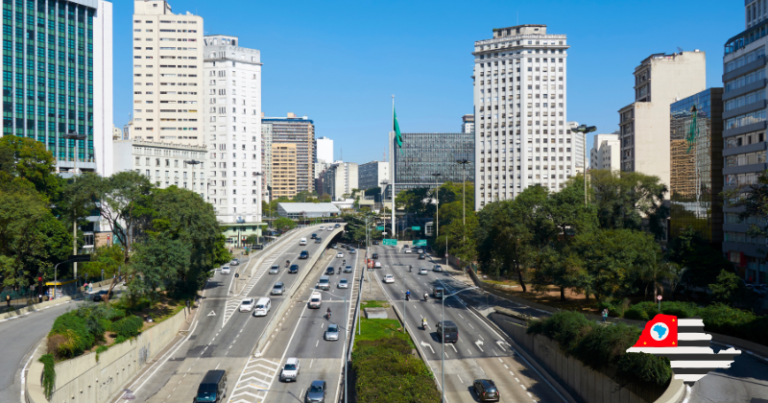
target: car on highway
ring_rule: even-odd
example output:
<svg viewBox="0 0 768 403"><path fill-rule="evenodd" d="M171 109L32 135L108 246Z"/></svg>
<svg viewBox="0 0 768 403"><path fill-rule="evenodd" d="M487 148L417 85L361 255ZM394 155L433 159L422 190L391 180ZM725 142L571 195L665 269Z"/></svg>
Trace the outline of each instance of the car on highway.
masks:
<svg viewBox="0 0 768 403"><path fill-rule="evenodd" d="M327 341L338 341L339 339L339 328L337 324L329 324L324 334L324 339Z"/></svg>
<svg viewBox="0 0 768 403"><path fill-rule="evenodd" d="M338 245L337 243L333 243L332 245L331 243L331 248L334 249L338 249Z"/></svg>
<svg viewBox="0 0 768 403"><path fill-rule="evenodd" d="M278 274L279 272L279 266L277 265L273 265L270 267L269 274Z"/></svg>
<svg viewBox="0 0 768 403"><path fill-rule="evenodd" d="M441 335L441 339L446 343L456 343L458 340L458 327L454 322L446 320L447 321L438 321L437 326L437 333Z"/></svg>
<svg viewBox="0 0 768 403"><path fill-rule="evenodd" d="M335 271L334 267L327 267L326 271L325 272L326 275L332 275L336 272Z"/></svg>
<svg viewBox="0 0 768 403"><path fill-rule="evenodd" d="M99 302L101 301L107 296L108 292L109 291L103 290L102 290L93 294L93 296L92 300L95 302Z"/></svg>
<svg viewBox="0 0 768 403"><path fill-rule="evenodd" d="M404 249L404 253L407 254L413 253L411 252L413 251L409 248L405 248L407 249Z"/></svg>
<svg viewBox="0 0 768 403"><path fill-rule="evenodd" d="M420 253L418 257L419 260L424 260L426 259L426 255L424 253Z"/></svg>
<svg viewBox="0 0 768 403"><path fill-rule="evenodd" d="M349 284L347 279L340 279L339 283L337 284L337 288L342 289L347 289L349 288Z"/></svg>
<svg viewBox="0 0 768 403"><path fill-rule="evenodd" d="M239 264L240 263L238 258L236 258L234 259L230 262L231 267L232 266L238 266Z"/></svg>
<svg viewBox="0 0 768 403"><path fill-rule="evenodd" d="M314 233L312 234L311 235L311 239L314 239L318 236L316 235L318 234Z"/></svg>
<svg viewBox="0 0 768 403"><path fill-rule="evenodd" d="M283 282L279 282L275 283L270 293L272 295L281 295L284 293L285 287Z"/></svg>
<svg viewBox="0 0 768 403"><path fill-rule="evenodd" d="M231 269L230 268L229 266L223 266L221 270L221 273L224 274L230 274Z"/></svg>
<svg viewBox="0 0 768 403"><path fill-rule="evenodd" d="M299 259L308 259L309 255L308 256L308 251L305 250L300 252Z"/></svg>
<svg viewBox="0 0 768 403"><path fill-rule="evenodd" d="M287 382L296 381L300 371L300 361L296 358L292 357L287 359L285 364L280 374L280 381Z"/></svg>
<svg viewBox="0 0 768 403"><path fill-rule="evenodd" d="M205 375L198 388L197 394L193 400L193 403L214 402L223 402L226 394L227 384L226 370L209 370Z"/></svg>
<svg viewBox="0 0 768 403"><path fill-rule="evenodd" d="M441 272L443 271L442 267L438 264L437 264L433 266L433 271L436 272Z"/></svg>
<svg viewBox="0 0 768 403"><path fill-rule="evenodd" d="M260 298L256 303L254 308L253 315L254 317L261 316L266 316L271 308L271 298Z"/></svg>
<svg viewBox="0 0 768 403"><path fill-rule="evenodd" d="M378 240L374 240L373 243L373 245L379 245L379 241Z"/></svg>
<svg viewBox="0 0 768 403"><path fill-rule="evenodd" d="M307 403L324 403L325 401L326 382L321 380L313 380L309 388L307 393L306 398Z"/></svg>
<svg viewBox="0 0 768 403"><path fill-rule="evenodd" d="M352 254L356 254L356 249L352 248L350 248L349 253Z"/></svg>
<svg viewBox="0 0 768 403"><path fill-rule="evenodd" d="M338 223L334 225L334 228L340 228L340 223L339 225Z"/></svg>
<svg viewBox="0 0 768 403"><path fill-rule="evenodd" d="M322 302L322 297L320 293L318 292L313 292L310 297L309 305L308 303L309 308L318 308L321 306Z"/></svg>
<svg viewBox="0 0 768 403"><path fill-rule="evenodd" d="M375 259L379 259L379 254L377 253L373 253L372 255L372 259L377 260Z"/></svg>
<svg viewBox="0 0 768 403"><path fill-rule="evenodd" d="M330 288L330 278L327 276L321 276L316 286L316 288L323 290L329 290Z"/></svg>
<svg viewBox="0 0 768 403"><path fill-rule="evenodd" d="M296 264L294 264L290 266L288 273L290 274L294 274L298 273L299 269L299 266Z"/></svg>
<svg viewBox="0 0 768 403"><path fill-rule="evenodd" d="M500 401L500 394L493 381L488 379L478 379L473 382L473 388L475 393L478 397L481 402L496 402Z"/></svg>
<svg viewBox="0 0 768 403"><path fill-rule="evenodd" d="M307 239L305 238L301 238L299 244L301 246L306 246L307 244Z"/></svg>
<svg viewBox="0 0 768 403"><path fill-rule="evenodd" d="M316 238L315 239L315 244L316 242L318 244L322 242L322 238L320 237Z"/></svg>
<svg viewBox="0 0 768 403"><path fill-rule="evenodd" d="M344 253L343 252L339 252L336 254L336 258L342 258L344 257Z"/></svg>
<svg viewBox="0 0 768 403"><path fill-rule="evenodd" d="M382 266L381 262L376 261L375 263L374 261L374 268L382 268Z"/></svg>
<svg viewBox="0 0 768 403"><path fill-rule="evenodd" d="M433 297L436 299L442 299L445 292L444 288L442 287L434 287L432 291Z"/></svg>
<svg viewBox="0 0 768 403"><path fill-rule="evenodd" d="M324 226L320 226L319 229L321 231L325 230L325 227Z"/></svg>
<svg viewBox="0 0 768 403"><path fill-rule="evenodd" d="M344 271L345 273L349 273L353 272L353 269L351 265L347 265L346 267L345 265Z"/></svg>
<svg viewBox="0 0 768 403"><path fill-rule="evenodd" d="M252 311L255 302L254 298L249 298L242 301L239 307L239 311L242 312L248 312Z"/></svg>
<svg viewBox="0 0 768 403"><path fill-rule="evenodd" d="M419 268L418 274L420 275L424 275L428 274L428 270L427 269L422 267L423 268Z"/></svg>
<svg viewBox="0 0 768 403"><path fill-rule="evenodd" d="M390 274L388 274L384 276L384 278L383 282L386 283L394 283L395 281L394 276Z"/></svg>

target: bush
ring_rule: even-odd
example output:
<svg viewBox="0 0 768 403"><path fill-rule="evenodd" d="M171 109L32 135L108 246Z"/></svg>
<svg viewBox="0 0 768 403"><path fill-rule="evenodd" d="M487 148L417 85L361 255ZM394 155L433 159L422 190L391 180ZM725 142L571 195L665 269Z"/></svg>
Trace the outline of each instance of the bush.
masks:
<svg viewBox="0 0 768 403"><path fill-rule="evenodd" d="M624 318L628 319L641 320L645 321L649 320L659 312L656 303L647 301L633 305L624 313Z"/></svg>
<svg viewBox="0 0 768 403"><path fill-rule="evenodd" d="M750 312L741 310L722 304L714 304L700 310L700 313L705 325L705 330L747 340L764 345L768 345L768 338L764 335L768 334L768 317L763 316L759 317Z"/></svg>
<svg viewBox="0 0 768 403"><path fill-rule="evenodd" d="M578 342L582 337L593 329L594 324L583 315L579 313L570 311L560 311L543 321L534 321L532 325L528 328L528 333L542 334L549 338L557 341L565 353L570 354Z"/></svg>
<svg viewBox="0 0 768 403"><path fill-rule="evenodd" d="M39 358L39 362L43 363L44 366L43 371L42 382L44 389L44 394L49 401L55 388L55 383L56 377L54 356L51 354L44 354Z"/></svg>
<svg viewBox="0 0 768 403"><path fill-rule="evenodd" d="M679 318L689 318L694 317L699 315L699 309L697 305L691 302L683 302L672 301L668 302L661 302L661 312L664 314L677 316Z"/></svg>
<svg viewBox="0 0 768 403"><path fill-rule="evenodd" d="M610 364L617 362L619 357L623 356L626 350L637 342L641 331L635 327L628 326L622 323L618 323L610 326L598 326L594 328L580 340L572 352L574 356L588 366L598 370Z"/></svg>
<svg viewBox="0 0 768 403"><path fill-rule="evenodd" d="M664 357L658 357L651 354L641 353L626 353L618 360L617 367L617 376L622 383L629 383L639 380L642 382L655 385L665 385L671 378L672 372L669 360Z"/></svg>
<svg viewBox="0 0 768 403"><path fill-rule="evenodd" d="M137 336L143 326L143 322L142 319L134 315L130 315L123 318L117 321L112 323L112 331L116 334L118 338L126 339Z"/></svg>
<svg viewBox="0 0 768 403"><path fill-rule="evenodd" d="M94 345L96 339L95 335L90 333L85 318L79 315L77 310L66 313L60 316L55 320L51 331L49 337L56 335L61 336L55 338L56 343L49 343L49 353L54 354L58 357L64 357L71 358L80 355L87 349Z"/></svg>

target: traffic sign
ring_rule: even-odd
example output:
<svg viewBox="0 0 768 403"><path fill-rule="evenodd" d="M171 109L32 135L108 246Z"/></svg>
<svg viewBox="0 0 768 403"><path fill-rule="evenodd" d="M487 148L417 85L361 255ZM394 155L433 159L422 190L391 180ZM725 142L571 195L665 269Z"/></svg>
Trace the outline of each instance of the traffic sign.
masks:
<svg viewBox="0 0 768 403"><path fill-rule="evenodd" d="M396 246L397 244L397 240L395 239L383 239L383 245L386 246Z"/></svg>
<svg viewBox="0 0 768 403"><path fill-rule="evenodd" d="M385 229L385 227L383 226L378 226L375 228L379 231L384 231Z"/></svg>
<svg viewBox="0 0 768 403"><path fill-rule="evenodd" d="M663 297L661 296L663 295L657 295L657 300L660 301L661 301Z"/></svg>
<svg viewBox="0 0 768 403"><path fill-rule="evenodd" d="M416 246L427 246L427 240L414 240L413 245Z"/></svg>
<svg viewBox="0 0 768 403"><path fill-rule="evenodd" d="M421 229L421 227L419 226L412 226L412 230L415 231L420 231Z"/></svg>

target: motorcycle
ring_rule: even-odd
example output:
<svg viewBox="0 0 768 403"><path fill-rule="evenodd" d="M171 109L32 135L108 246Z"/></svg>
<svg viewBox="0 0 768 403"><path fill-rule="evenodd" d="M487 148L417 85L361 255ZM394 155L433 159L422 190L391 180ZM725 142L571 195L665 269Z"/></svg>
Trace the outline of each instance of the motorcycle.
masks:
<svg viewBox="0 0 768 403"><path fill-rule="evenodd" d="M285 266L287 269L290 265L290 261L288 260L287 260Z"/></svg>
<svg viewBox="0 0 768 403"><path fill-rule="evenodd" d="M411 294L406 294L406 301L409 301L410 295Z"/></svg>
<svg viewBox="0 0 768 403"><path fill-rule="evenodd" d="M422 329L425 330L427 329L427 321L428 320L424 319L422 321Z"/></svg>
<svg viewBox="0 0 768 403"><path fill-rule="evenodd" d="M424 298L425 303L428 299L428 295L426 292L423 297L424 297Z"/></svg>

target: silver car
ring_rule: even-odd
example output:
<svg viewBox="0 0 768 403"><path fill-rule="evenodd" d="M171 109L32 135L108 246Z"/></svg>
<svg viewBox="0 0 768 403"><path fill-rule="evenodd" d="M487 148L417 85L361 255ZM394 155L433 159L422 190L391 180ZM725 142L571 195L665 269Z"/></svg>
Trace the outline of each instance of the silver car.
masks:
<svg viewBox="0 0 768 403"><path fill-rule="evenodd" d="M282 295L284 292L284 283L282 282L279 282L275 283L271 292L271 295Z"/></svg>
<svg viewBox="0 0 768 403"><path fill-rule="evenodd" d="M325 331L324 338L327 341L338 341L339 337L339 328L337 324L329 324L327 330Z"/></svg>
<svg viewBox="0 0 768 403"><path fill-rule="evenodd" d="M278 274L279 272L279 266L277 265L272 265L269 271L269 274Z"/></svg>
<svg viewBox="0 0 768 403"><path fill-rule="evenodd" d="M300 363L298 358L288 358L285 365L281 372L280 376L280 380L285 382L296 381L298 375L300 371Z"/></svg>
<svg viewBox="0 0 768 403"><path fill-rule="evenodd" d="M344 272L346 273L350 273L354 271L353 270L352 266L348 265L344 268Z"/></svg>
<svg viewBox="0 0 768 403"><path fill-rule="evenodd" d="M337 287L337 288L342 289L347 289L349 288L349 284L347 280L348 279L340 279L338 284Z"/></svg>
<svg viewBox="0 0 768 403"><path fill-rule="evenodd" d="M326 381L316 380L311 382L311 385L306 396L306 401L309 403L324 403L325 401Z"/></svg>

